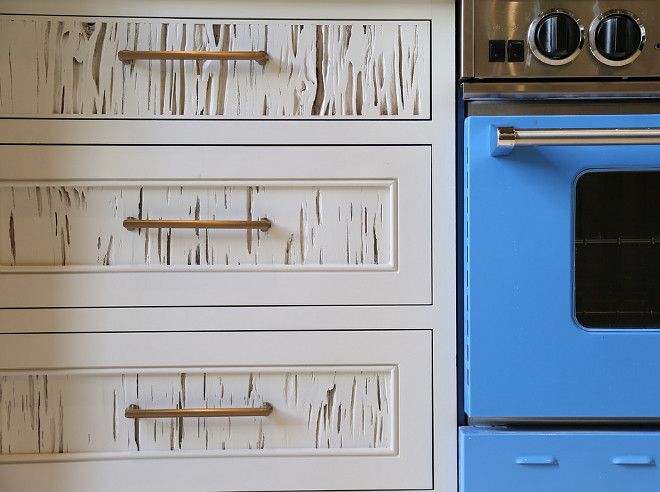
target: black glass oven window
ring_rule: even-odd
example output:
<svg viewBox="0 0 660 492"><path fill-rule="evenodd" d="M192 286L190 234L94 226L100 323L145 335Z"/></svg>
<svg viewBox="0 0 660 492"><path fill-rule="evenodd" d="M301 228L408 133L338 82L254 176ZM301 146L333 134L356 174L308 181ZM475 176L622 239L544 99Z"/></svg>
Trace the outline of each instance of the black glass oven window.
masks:
<svg viewBox="0 0 660 492"><path fill-rule="evenodd" d="M575 262L576 318L582 326L590 328L660 328L660 172L652 171L593 172L582 175L576 185Z"/></svg>

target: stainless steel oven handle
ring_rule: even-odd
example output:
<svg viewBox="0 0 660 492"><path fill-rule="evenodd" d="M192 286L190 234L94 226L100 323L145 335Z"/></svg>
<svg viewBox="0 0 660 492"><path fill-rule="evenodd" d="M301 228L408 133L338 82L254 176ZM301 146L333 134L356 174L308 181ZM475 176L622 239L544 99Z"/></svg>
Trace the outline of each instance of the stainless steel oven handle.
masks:
<svg viewBox="0 0 660 492"><path fill-rule="evenodd" d="M576 146L599 145L653 145L660 144L660 128L633 128L581 129L516 129L512 127L497 127L494 132L494 136L491 148L491 156L501 156L509 154L514 148L522 146Z"/></svg>

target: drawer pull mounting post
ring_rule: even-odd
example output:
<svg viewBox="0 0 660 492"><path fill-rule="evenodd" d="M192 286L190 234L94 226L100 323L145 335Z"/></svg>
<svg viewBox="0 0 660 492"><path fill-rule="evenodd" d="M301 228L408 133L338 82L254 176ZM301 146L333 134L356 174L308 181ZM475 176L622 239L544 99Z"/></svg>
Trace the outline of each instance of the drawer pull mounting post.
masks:
<svg viewBox="0 0 660 492"><path fill-rule="evenodd" d="M189 409L141 409L137 404L131 404L125 411L125 417L134 419L147 418L174 418L197 417L237 417L260 416L267 416L271 414L273 407L270 403L264 402L261 407L253 408L211 408Z"/></svg>
<svg viewBox="0 0 660 492"><path fill-rule="evenodd" d="M273 223L269 219L265 218L255 221L247 221L237 220L233 221L207 220L145 220L129 217L123 221L123 225L126 229L131 230L142 228L175 229L258 229L265 232L269 230Z"/></svg>

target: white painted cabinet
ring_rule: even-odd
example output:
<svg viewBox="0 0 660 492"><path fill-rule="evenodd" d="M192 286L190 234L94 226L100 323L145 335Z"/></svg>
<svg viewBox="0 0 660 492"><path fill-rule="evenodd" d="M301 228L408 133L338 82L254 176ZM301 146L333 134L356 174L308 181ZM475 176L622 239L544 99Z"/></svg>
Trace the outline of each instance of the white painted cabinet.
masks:
<svg viewBox="0 0 660 492"><path fill-rule="evenodd" d="M223 491L344 490L456 490L454 95L454 1L416 0L404 3L367 0L338 4L321 0L244 1L106 0L0 0L0 491L5 492ZM125 413L135 404L134 411L164 410L166 417ZM208 416L208 411L229 410L229 416ZM137 56L187 59L125 59Z"/></svg>

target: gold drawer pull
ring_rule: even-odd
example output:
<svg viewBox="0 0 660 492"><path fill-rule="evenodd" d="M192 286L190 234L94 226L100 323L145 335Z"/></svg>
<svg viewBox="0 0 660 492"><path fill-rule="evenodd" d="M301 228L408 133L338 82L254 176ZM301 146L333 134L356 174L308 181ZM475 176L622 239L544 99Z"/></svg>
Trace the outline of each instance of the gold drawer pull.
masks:
<svg viewBox="0 0 660 492"><path fill-rule="evenodd" d="M217 51L140 51L122 50L118 52L118 58L123 61L140 60L195 60L199 61L206 60L219 60L234 61L243 60L256 61L262 66L268 61L269 57L266 51L233 51L229 52Z"/></svg>
<svg viewBox="0 0 660 492"><path fill-rule="evenodd" d="M182 229L258 229L262 231L268 231L273 224L269 219L265 218L255 221L245 221L239 220L231 221L209 220L145 220L129 217L122 222L124 227L129 230L134 230L140 228L174 229L175 228Z"/></svg>
<svg viewBox="0 0 660 492"><path fill-rule="evenodd" d="M137 404L131 404L125 411L125 417L134 419L145 418L160 418L209 417L237 417L260 416L267 416L271 414L273 407L270 403L264 402L262 407L254 408L212 408L190 409L141 409Z"/></svg>

